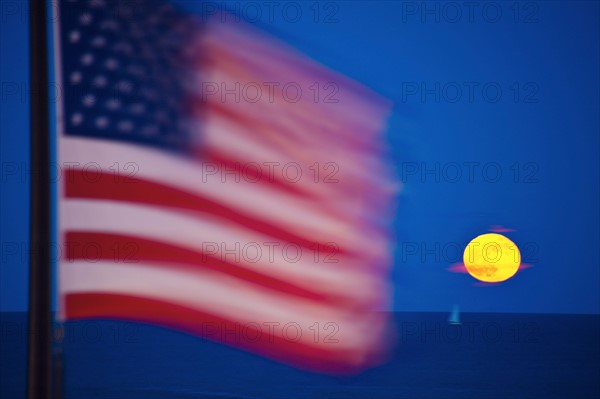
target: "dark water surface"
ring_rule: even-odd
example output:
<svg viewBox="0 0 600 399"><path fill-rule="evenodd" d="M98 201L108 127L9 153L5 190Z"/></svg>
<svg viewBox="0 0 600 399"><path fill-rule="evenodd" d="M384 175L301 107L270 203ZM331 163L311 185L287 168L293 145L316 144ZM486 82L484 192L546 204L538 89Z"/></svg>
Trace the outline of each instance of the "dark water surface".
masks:
<svg viewBox="0 0 600 399"><path fill-rule="evenodd" d="M152 326L116 321L91 321L71 322L66 325L63 346L64 398L128 398L358 398L362 399L391 398L477 398L600 398L600 316L524 314L463 314L461 326L447 325L447 313L394 313L394 318L399 334L396 346L388 363L353 377L332 377L298 370L240 351L184 334ZM0 399L23 398L25 393L26 341L26 313L1 313L0 318Z"/></svg>

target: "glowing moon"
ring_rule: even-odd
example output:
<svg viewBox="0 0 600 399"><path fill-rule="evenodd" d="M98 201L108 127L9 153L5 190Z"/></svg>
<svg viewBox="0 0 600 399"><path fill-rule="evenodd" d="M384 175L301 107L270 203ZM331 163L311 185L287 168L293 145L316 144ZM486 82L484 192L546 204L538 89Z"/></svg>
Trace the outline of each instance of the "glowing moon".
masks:
<svg viewBox="0 0 600 399"><path fill-rule="evenodd" d="M480 281L492 283L504 281L515 275L519 268L521 261L520 251L516 245L511 240L500 234L492 233L487 233L479 236L473 239L466 247L463 256L464 264L469 274Z"/></svg>

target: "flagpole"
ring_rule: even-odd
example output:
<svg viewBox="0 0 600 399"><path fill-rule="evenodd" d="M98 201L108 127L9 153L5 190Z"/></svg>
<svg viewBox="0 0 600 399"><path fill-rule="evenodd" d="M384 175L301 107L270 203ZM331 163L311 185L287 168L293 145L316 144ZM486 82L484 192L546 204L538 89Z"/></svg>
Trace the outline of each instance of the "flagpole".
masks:
<svg viewBox="0 0 600 399"><path fill-rule="evenodd" d="M30 38L30 76L31 94L30 98L31 148L30 227L30 264L29 287L28 370L27 397L31 399L51 399L51 297L50 242L50 222L49 133L48 80L48 60L46 23L47 19L46 0L30 0L29 26Z"/></svg>

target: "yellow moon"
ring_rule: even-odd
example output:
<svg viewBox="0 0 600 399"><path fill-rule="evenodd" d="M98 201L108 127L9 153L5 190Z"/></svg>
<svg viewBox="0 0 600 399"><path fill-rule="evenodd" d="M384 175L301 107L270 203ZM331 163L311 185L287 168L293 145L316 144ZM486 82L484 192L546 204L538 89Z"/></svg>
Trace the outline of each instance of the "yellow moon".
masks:
<svg viewBox="0 0 600 399"><path fill-rule="evenodd" d="M504 281L515 275L519 268L521 261L520 251L516 245L509 239L502 235L494 233L480 235L472 240L466 247L463 256L464 264L469 274L478 280L491 283Z"/></svg>

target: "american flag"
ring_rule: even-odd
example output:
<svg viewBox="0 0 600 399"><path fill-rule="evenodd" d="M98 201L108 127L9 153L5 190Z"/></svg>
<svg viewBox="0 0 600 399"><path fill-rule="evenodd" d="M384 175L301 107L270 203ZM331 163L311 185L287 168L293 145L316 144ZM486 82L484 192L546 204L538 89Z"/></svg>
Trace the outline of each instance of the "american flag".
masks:
<svg viewBox="0 0 600 399"><path fill-rule="evenodd" d="M59 235L64 252L58 268L59 319L107 318L138 321L178 329L304 368L329 372L356 371L380 362L389 331L385 309L389 308L390 235L388 229L396 186L383 161L385 147L382 137L390 104L357 83L322 66L266 34L225 12L206 19L163 1L90 1L61 1L55 37L55 67L63 91L58 108L58 158L63 171L59 186Z"/></svg>

